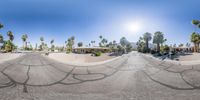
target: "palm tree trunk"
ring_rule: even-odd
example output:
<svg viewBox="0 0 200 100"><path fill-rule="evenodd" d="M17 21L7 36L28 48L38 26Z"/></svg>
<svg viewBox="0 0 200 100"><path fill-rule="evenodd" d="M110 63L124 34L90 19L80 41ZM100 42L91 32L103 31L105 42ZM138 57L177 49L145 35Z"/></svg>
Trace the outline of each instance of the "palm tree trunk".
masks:
<svg viewBox="0 0 200 100"><path fill-rule="evenodd" d="M194 43L194 52L197 52L196 45L196 43Z"/></svg>
<svg viewBox="0 0 200 100"><path fill-rule="evenodd" d="M157 52L160 52L160 45L161 44L157 43Z"/></svg>
<svg viewBox="0 0 200 100"><path fill-rule="evenodd" d="M27 48L27 42L25 40L25 48Z"/></svg>
<svg viewBox="0 0 200 100"><path fill-rule="evenodd" d="M23 40L23 48L25 51L25 42Z"/></svg>
<svg viewBox="0 0 200 100"><path fill-rule="evenodd" d="M150 48L149 47L148 44L148 40L146 40L146 49Z"/></svg>

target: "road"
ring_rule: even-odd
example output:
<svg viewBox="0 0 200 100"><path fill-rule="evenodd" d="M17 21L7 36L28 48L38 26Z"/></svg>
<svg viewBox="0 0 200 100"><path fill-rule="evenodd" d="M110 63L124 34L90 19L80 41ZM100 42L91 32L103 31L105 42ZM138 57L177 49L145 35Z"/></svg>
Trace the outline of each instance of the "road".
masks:
<svg viewBox="0 0 200 100"><path fill-rule="evenodd" d="M0 64L0 100L199 100L200 96L200 66L189 66L177 65L162 61L155 60L149 57L144 56L138 53L131 53L111 62L100 65L84 67L85 66L74 66L60 63L43 56L38 53L28 53L14 60L9 61Z"/></svg>

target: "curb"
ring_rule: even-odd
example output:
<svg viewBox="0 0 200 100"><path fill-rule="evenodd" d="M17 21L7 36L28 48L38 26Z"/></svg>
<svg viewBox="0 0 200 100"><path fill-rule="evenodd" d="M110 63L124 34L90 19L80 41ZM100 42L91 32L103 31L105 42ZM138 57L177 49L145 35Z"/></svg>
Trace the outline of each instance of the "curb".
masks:
<svg viewBox="0 0 200 100"><path fill-rule="evenodd" d="M41 55L44 57L58 62L69 65L74 66L82 67L93 66L99 65L111 62L116 60L124 56L126 55L118 56L118 57L107 60L98 62L86 63L74 63L66 62L62 62L58 60L56 60L44 55Z"/></svg>

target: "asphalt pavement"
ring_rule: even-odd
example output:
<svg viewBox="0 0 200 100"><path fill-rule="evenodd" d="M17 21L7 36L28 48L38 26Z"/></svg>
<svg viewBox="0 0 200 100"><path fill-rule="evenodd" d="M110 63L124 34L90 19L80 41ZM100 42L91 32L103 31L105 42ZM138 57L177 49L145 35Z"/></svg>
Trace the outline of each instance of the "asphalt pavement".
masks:
<svg viewBox="0 0 200 100"><path fill-rule="evenodd" d="M42 56L40 53L28 53L16 59L5 62L0 64L0 100L199 100L200 96L200 65L182 65L174 64L164 61L159 61L142 55L134 52L124 56L119 59L99 65L89 66L80 66L70 65L64 64Z"/></svg>

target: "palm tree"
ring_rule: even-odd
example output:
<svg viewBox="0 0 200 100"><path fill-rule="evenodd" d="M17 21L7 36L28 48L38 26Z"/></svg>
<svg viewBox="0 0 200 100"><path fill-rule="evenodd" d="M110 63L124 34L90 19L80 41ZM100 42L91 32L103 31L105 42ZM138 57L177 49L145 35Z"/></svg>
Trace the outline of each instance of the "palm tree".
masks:
<svg viewBox="0 0 200 100"><path fill-rule="evenodd" d="M53 45L54 41L54 40L53 38L50 42L51 46L51 51L54 51L55 46Z"/></svg>
<svg viewBox="0 0 200 100"><path fill-rule="evenodd" d="M13 41L14 40L14 36L12 32L13 31L8 31L7 34L9 38L10 41Z"/></svg>
<svg viewBox="0 0 200 100"><path fill-rule="evenodd" d="M0 33L0 43L3 43L4 41L4 39L2 35ZM0 23L0 29L4 27L3 24ZM1 49L1 48L0 47L0 49Z"/></svg>
<svg viewBox="0 0 200 100"><path fill-rule="evenodd" d="M174 44L173 47L176 48L176 44Z"/></svg>
<svg viewBox="0 0 200 100"><path fill-rule="evenodd" d="M42 37L40 37L40 41L43 42L44 40L44 38Z"/></svg>
<svg viewBox="0 0 200 100"><path fill-rule="evenodd" d="M100 39L99 46L102 47L102 43L103 37L101 34L99 37Z"/></svg>
<svg viewBox="0 0 200 100"><path fill-rule="evenodd" d="M75 45L74 44L75 37L73 35L71 38L71 46Z"/></svg>
<svg viewBox="0 0 200 100"><path fill-rule="evenodd" d="M3 43L4 39L2 35L0 33L0 43Z"/></svg>
<svg viewBox="0 0 200 100"><path fill-rule="evenodd" d="M96 41L91 41L92 46L94 46L95 42Z"/></svg>
<svg viewBox="0 0 200 100"><path fill-rule="evenodd" d="M113 44L116 44L116 40L113 40Z"/></svg>
<svg viewBox="0 0 200 100"><path fill-rule="evenodd" d="M53 38L50 42L52 45L54 43L54 39Z"/></svg>
<svg viewBox="0 0 200 100"><path fill-rule="evenodd" d="M192 20L192 24L196 26L200 24L200 21L198 20Z"/></svg>
<svg viewBox="0 0 200 100"><path fill-rule="evenodd" d="M107 39L103 38L101 42L103 45L104 47L108 41Z"/></svg>
<svg viewBox="0 0 200 100"><path fill-rule="evenodd" d="M72 52L72 50L74 43L75 37L73 35L70 39L69 37L67 41L66 44L67 42L66 47L69 47L67 48L68 52Z"/></svg>
<svg viewBox="0 0 200 100"><path fill-rule="evenodd" d="M108 47L113 48L113 43L111 42L109 42L107 46Z"/></svg>
<svg viewBox="0 0 200 100"><path fill-rule="evenodd" d="M146 50L149 49L149 42L152 38L151 33L147 32L143 34L143 38L145 42L146 46Z"/></svg>
<svg viewBox="0 0 200 100"><path fill-rule="evenodd" d="M25 35L22 35L21 39L22 39L24 46L23 44L24 51L26 47L27 49L27 42L26 41L28 37L27 34L23 34Z"/></svg>
<svg viewBox="0 0 200 100"><path fill-rule="evenodd" d="M100 47L105 46L107 45L105 44L109 41L107 39L103 38L104 37L100 35L99 38L101 39L99 45Z"/></svg>
<svg viewBox="0 0 200 100"><path fill-rule="evenodd" d="M83 45L82 41L81 43L80 41L78 44L78 47L82 47Z"/></svg>
<svg viewBox="0 0 200 100"><path fill-rule="evenodd" d="M117 45L116 40L113 40L113 44L112 42L114 49Z"/></svg>
<svg viewBox="0 0 200 100"><path fill-rule="evenodd" d="M72 35L71 40L75 40L75 37L73 36Z"/></svg>
<svg viewBox="0 0 200 100"><path fill-rule="evenodd" d="M9 38L9 40L5 42L5 49L7 52L11 52L15 47L15 45L11 42L14 40L14 36L12 32L13 31L9 31L8 30L7 35Z"/></svg>
<svg viewBox="0 0 200 100"><path fill-rule="evenodd" d="M0 49L1 51L4 41L3 36L0 34L0 42L1 46L0 44Z"/></svg>
<svg viewBox="0 0 200 100"><path fill-rule="evenodd" d="M154 42L157 46L157 52L160 52L160 44L164 43L166 40L165 38L164 40L164 34L162 32L158 31L154 33L153 40L153 44Z"/></svg>
<svg viewBox="0 0 200 100"><path fill-rule="evenodd" d="M200 28L200 20L192 20L192 24L196 26L195 30L196 32L196 28Z"/></svg>
<svg viewBox="0 0 200 100"><path fill-rule="evenodd" d="M179 47L183 47L185 45L181 43L180 45L179 43Z"/></svg>
<svg viewBox="0 0 200 100"><path fill-rule="evenodd" d="M4 25L0 23L0 29L4 27Z"/></svg>
<svg viewBox="0 0 200 100"><path fill-rule="evenodd" d="M44 45L44 38L42 37L40 37L41 44Z"/></svg>
<svg viewBox="0 0 200 100"><path fill-rule="evenodd" d="M101 40L103 38L101 34L99 37Z"/></svg>
<svg viewBox="0 0 200 100"><path fill-rule="evenodd" d="M44 38L42 37L40 37L41 45L40 44L40 49L43 50L44 44Z"/></svg>
<svg viewBox="0 0 200 100"><path fill-rule="evenodd" d="M37 42L35 45L35 49L36 51L38 47L37 46Z"/></svg>
<svg viewBox="0 0 200 100"><path fill-rule="evenodd" d="M200 35L198 33L194 32L191 34L191 42L195 43L194 44L194 52L199 52L199 48L200 40Z"/></svg>

